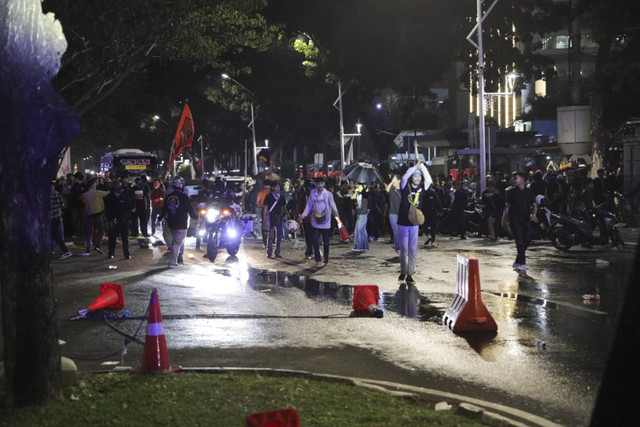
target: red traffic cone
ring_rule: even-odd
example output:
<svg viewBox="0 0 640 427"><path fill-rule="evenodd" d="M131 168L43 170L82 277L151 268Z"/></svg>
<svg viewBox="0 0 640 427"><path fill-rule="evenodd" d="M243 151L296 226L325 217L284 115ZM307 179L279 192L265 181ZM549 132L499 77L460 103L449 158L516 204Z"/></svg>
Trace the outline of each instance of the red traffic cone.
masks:
<svg viewBox="0 0 640 427"><path fill-rule="evenodd" d="M341 241L344 241L350 238L349 234L346 228L338 216L335 217L338 226L340 238Z"/></svg>
<svg viewBox="0 0 640 427"><path fill-rule="evenodd" d="M358 285L354 286L353 307L355 313L360 314L365 313L375 317L383 318L383 311L378 308L379 292L378 286L374 285Z"/></svg>
<svg viewBox="0 0 640 427"><path fill-rule="evenodd" d="M148 317L147 332L145 340L142 370L141 373L166 373L179 371L181 367L172 367L170 366L168 353L161 312L158 299L157 290L154 289L151 296Z"/></svg>
<svg viewBox="0 0 640 427"><path fill-rule="evenodd" d="M290 408L286 409L259 413L254 413L247 416L245 423L245 427L300 427L300 423L298 415L295 409Z"/></svg>
<svg viewBox="0 0 640 427"><path fill-rule="evenodd" d="M104 308L120 308L124 307L124 299L122 286L118 284L110 284L106 283L100 285L100 296L93 301L86 309L79 310L78 312L81 316L85 316L89 311L93 311Z"/></svg>

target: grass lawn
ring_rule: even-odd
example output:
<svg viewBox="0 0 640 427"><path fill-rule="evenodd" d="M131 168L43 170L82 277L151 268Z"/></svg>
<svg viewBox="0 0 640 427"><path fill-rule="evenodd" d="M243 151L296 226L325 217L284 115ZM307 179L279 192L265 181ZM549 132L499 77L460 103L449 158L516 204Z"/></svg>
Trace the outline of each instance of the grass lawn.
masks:
<svg viewBox="0 0 640 427"><path fill-rule="evenodd" d="M328 381L299 377L258 375L254 373L206 373L184 372L164 375L132 375L124 373L101 374L93 373L81 374L79 384L65 388L60 400L44 406L0 410L0 426L106 426L110 425L135 426L243 426L247 414L293 407L298 412L302 426L382 426L481 425L468 418L446 411L434 411L432 403L397 397L353 385L345 381Z"/></svg>

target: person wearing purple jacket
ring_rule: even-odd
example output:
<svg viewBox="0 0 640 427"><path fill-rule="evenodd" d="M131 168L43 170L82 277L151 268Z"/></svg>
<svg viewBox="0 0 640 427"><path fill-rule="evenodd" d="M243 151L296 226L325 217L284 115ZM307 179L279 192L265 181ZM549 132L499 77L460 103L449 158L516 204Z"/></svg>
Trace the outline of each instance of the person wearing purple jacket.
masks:
<svg viewBox="0 0 640 427"><path fill-rule="evenodd" d="M306 207L298 219L301 221L311 214L312 236L312 241L316 266L322 266L319 245L319 237L322 236L323 240L323 249L324 265L328 265L329 255L329 244L331 228L331 214L339 216L337 207L334 200L332 193L325 189L325 181L323 177L319 177L314 179L316 188L312 190L307 200Z"/></svg>

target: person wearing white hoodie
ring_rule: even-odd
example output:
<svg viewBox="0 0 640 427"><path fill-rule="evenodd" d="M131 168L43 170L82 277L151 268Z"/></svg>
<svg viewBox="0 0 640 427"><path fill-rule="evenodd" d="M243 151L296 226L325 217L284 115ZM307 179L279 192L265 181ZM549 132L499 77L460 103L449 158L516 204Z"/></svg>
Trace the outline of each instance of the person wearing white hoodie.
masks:
<svg viewBox="0 0 640 427"><path fill-rule="evenodd" d="M419 159L416 165L408 169L401 179L401 196L398 214L398 233L400 252L401 273L398 279L399 282L405 282L409 285L416 284L412 276L415 272L418 242L419 225L413 224L409 221L409 209L411 204L421 210L425 193L432 183L432 179L425 165Z"/></svg>

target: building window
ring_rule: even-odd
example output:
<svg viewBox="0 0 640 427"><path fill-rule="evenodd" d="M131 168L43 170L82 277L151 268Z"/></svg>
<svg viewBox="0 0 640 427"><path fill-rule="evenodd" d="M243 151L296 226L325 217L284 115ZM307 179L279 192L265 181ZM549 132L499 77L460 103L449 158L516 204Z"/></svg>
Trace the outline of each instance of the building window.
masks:
<svg viewBox="0 0 640 427"><path fill-rule="evenodd" d="M570 38L567 36L556 36L555 47L557 49L568 49L570 45Z"/></svg>

